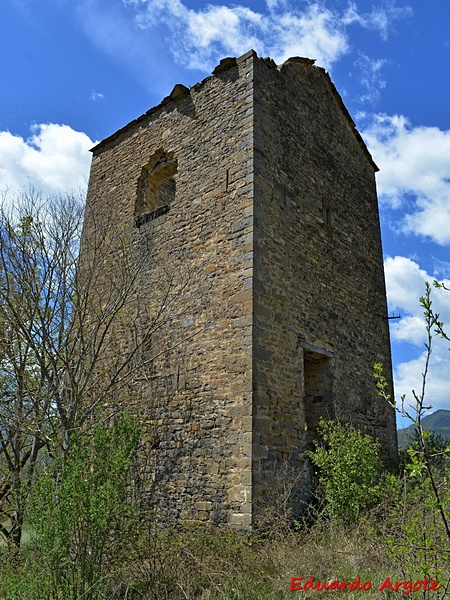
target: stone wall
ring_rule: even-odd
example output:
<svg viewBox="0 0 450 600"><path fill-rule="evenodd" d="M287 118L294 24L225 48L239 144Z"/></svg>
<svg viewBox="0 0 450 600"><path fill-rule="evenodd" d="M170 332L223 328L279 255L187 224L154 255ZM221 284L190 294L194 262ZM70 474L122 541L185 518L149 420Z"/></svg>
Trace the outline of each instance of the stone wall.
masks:
<svg viewBox="0 0 450 600"><path fill-rule="evenodd" d="M84 234L85 248L107 222L115 231L105 239L106 257L102 259L102 277L110 280L127 263L140 266L139 284L110 345L108 361L134 343L140 332L151 332L137 356L142 367L131 385L131 395L139 395L138 413L151 432L143 461L150 499L163 518L223 522L249 527L271 500L295 478L292 500L295 509L306 491L305 456L320 415L357 423L381 439L386 457L396 453L394 414L377 399L372 376L373 363L381 360L390 369L388 329L374 173L375 167L327 75L305 60L290 60L278 70L271 59L260 60L252 50L238 59L224 59L209 78L189 89L179 84L162 103L99 144L94 150Z"/></svg>
<svg viewBox="0 0 450 600"><path fill-rule="evenodd" d="M136 261L145 261L140 292L130 316L141 320L141 326L155 328L146 359L151 361L146 376L140 381L145 393L143 402L148 404L147 418L156 428L156 442L148 457L149 476L154 480L149 493L162 514L173 519L193 519L250 523L251 502L252 394L252 229L247 227L253 216L252 93L253 54L230 62L225 69L190 89L176 89L176 95L99 145L94 152L89 190L85 237L92 237L92 228L112 219L121 224L130 242L129 251ZM175 197L168 211L136 226L136 205L142 201L139 196L143 169L164 153L176 160ZM152 314L157 321L152 326Z"/></svg>
<svg viewBox="0 0 450 600"><path fill-rule="evenodd" d="M283 460L291 464L290 472L299 473L305 463L305 452L311 445L319 417L338 419L355 424L380 439L385 459L395 460L395 413L377 396L372 373L375 362L383 362L389 372L391 367L385 288L375 180L375 167L327 74L305 59L290 59L279 69L269 61L256 61L254 76L255 100L254 142L255 156L255 199L254 332L254 494L257 502L271 492L269 476ZM304 491L300 485L292 497L294 507Z"/></svg>

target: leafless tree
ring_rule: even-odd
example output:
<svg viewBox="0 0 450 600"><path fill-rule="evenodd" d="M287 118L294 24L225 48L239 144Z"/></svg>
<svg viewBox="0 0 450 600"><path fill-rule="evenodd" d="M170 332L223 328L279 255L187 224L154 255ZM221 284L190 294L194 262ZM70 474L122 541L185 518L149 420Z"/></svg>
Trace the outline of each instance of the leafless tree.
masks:
<svg viewBox="0 0 450 600"><path fill-rule="evenodd" d="M142 283L142 270L146 262L133 260L128 234L115 228L111 219L94 226L89 236L82 237L84 204L81 197L62 196L45 199L33 192L5 202L0 210L0 523L0 531L12 549L20 546L27 499L39 461L51 456L57 450L65 451L69 446L72 432L81 428L102 409L109 413L120 406L131 383L138 373L142 377L153 357L148 350L151 336L172 317L177 298L189 276L174 281L175 274L159 274L153 298L143 306L138 306L136 291ZM141 242L151 253L151 241L141 238Z"/></svg>

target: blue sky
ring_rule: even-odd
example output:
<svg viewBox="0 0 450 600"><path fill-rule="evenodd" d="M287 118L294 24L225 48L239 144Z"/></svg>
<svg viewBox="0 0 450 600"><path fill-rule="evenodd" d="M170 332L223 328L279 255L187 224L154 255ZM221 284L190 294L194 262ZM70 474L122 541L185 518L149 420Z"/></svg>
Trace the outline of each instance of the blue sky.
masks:
<svg viewBox="0 0 450 600"><path fill-rule="evenodd" d="M240 55L252 47L261 56L271 56L278 63L295 55L312 57L329 72L380 169L378 184L390 313L402 314L402 319L390 321L397 398L420 388L423 367L424 331L418 299L424 289L424 281L436 278L450 282L450 4L447 0L340 0L315 2L307 0L223 1L169 0L1 0L0 13L0 190L10 193L33 186L47 194L77 191L86 187L90 161L89 148L162 100L176 83L191 85L207 76L222 57ZM450 408L450 354L444 343L436 341L428 386L428 399L434 408ZM435 293L434 303L443 320L450 323L450 293Z"/></svg>

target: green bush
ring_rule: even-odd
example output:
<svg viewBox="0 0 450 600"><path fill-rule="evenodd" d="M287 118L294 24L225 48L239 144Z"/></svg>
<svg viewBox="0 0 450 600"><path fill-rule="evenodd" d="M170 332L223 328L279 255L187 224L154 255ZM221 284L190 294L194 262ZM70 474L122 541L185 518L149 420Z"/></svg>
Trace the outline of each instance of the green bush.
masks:
<svg viewBox="0 0 450 600"><path fill-rule="evenodd" d="M351 427L334 422L321 420L318 429L320 440L315 442L315 450L308 453L318 470L316 474L325 502L325 514L331 518L343 523L355 523L362 514L372 507L381 499L383 487L381 481L382 465L379 455L379 443L371 437Z"/></svg>
<svg viewBox="0 0 450 600"><path fill-rule="evenodd" d="M111 581L138 537L139 509L132 495L131 472L139 441L139 431L135 421L123 415L110 428L100 425L95 425L90 435L74 435L70 448L61 460L55 460L42 467L37 478L27 517L32 529L30 546L27 550L30 562L27 575L21 586L28 585L39 591L38 598L91 599L104 598ZM38 558L33 569L33 556Z"/></svg>

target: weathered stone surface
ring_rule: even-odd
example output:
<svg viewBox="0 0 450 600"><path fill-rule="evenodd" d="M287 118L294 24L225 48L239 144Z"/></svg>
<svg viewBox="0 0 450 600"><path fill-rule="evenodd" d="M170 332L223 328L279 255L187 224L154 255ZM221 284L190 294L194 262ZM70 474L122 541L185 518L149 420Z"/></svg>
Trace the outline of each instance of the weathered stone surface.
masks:
<svg viewBox="0 0 450 600"><path fill-rule="evenodd" d="M166 518L222 522L248 527L269 502L295 479L290 503L295 511L307 489L306 453L321 415L356 424L380 439L385 458L394 458L397 449L394 412L377 397L372 375L374 362L383 362L389 377L390 355L374 164L328 75L308 59L290 59L280 67L251 51L239 58L223 60L212 76L189 89L179 86L160 104L94 148L85 225L85 239L94 236L98 222L115 219L130 241L126 251L133 260L146 261L139 293L129 318L142 320L142 328L153 326L149 313L158 314L159 306L170 298L147 351L148 375L134 386L142 391L142 412L157 429L157 442L148 448L145 462L151 500ZM120 268L120 253L112 239L108 274ZM166 207L146 216L144 193ZM125 329L111 348L111 357L127 342ZM150 245L150 257L142 251Z"/></svg>

